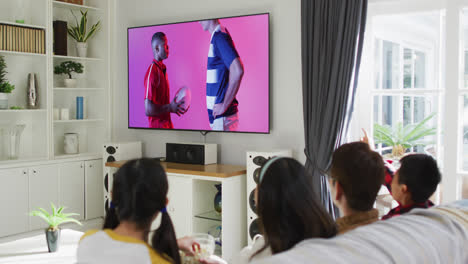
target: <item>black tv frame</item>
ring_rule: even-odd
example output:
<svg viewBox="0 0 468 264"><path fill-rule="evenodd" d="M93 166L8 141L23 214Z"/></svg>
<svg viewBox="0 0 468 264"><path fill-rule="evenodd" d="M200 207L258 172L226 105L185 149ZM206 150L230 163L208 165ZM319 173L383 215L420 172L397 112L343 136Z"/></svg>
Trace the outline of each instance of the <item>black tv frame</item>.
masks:
<svg viewBox="0 0 468 264"><path fill-rule="evenodd" d="M270 15L269 11L264 13L258 13L242 15L230 16L224 17L206 18L195 20L182 21L178 22L148 25L131 27L127 27L127 108L127 129L134 129L153 130L157 131L159 130L176 131L188 131L199 132L205 135L212 132L233 133L260 134L270 134L271 132L271 69L270 65L271 61L271 43L270 35L271 37L270 26ZM205 20L216 19L223 19L241 17L252 16L256 15L268 15L268 81L268 132L259 132L237 131L210 130L188 129L174 129L160 128L138 127L131 127L129 114L130 100L129 94L130 90L129 75L129 30L131 29L148 27L157 26L169 25L201 21Z"/></svg>

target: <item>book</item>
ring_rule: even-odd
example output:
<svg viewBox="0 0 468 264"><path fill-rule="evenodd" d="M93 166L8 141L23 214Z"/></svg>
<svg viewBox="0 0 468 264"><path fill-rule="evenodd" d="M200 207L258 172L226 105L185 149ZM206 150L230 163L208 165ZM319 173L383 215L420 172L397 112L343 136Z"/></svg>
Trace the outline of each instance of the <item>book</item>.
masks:
<svg viewBox="0 0 468 264"><path fill-rule="evenodd" d="M3 25L0 25L0 50L4 50L3 45Z"/></svg>

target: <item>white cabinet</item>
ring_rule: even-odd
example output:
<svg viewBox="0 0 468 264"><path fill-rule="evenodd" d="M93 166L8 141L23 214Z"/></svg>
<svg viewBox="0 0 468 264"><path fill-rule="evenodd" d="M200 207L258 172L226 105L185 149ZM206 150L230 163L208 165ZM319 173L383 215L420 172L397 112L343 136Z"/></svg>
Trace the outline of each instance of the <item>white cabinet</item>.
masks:
<svg viewBox="0 0 468 264"><path fill-rule="evenodd" d="M192 210L192 205L191 201L192 195L192 180L189 178L181 176L169 176L168 181L169 185L167 210L172 219L176 234L176 237L181 237L192 234L192 218L191 214Z"/></svg>
<svg viewBox="0 0 468 264"><path fill-rule="evenodd" d="M59 177L60 187L58 190L60 194L59 205L67 208L63 210L66 213L76 213L80 215L75 217L76 219L81 220L85 218L84 212L84 208L85 176L84 161L77 161L75 162L70 162L64 163L59 165Z"/></svg>
<svg viewBox="0 0 468 264"><path fill-rule="evenodd" d="M246 228L246 210L245 206L246 202L245 197L246 188L245 175L234 176L225 178L175 174L168 173L169 190L168 197L169 201L167 209L172 219L177 237L199 233L211 233L215 236L219 234L219 229L221 229L220 238L222 242L222 246L217 248L216 254L221 256L225 259L229 259L246 245L246 235L244 231ZM216 184L221 184L222 192L222 211L219 215L214 209L214 199L217 192Z"/></svg>
<svg viewBox="0 0 468 264"><path fill-rule="evenodd" d="M28 171L25 169L16 168L14 169L9 169L0 171L0 211L2 215L0 218L0 237L25 232L29 229L29 221L28 214L29 210L28 191Z"/></svg>
<svg viewBox="0 0 468 264"><path fill-rule="evenodd" d="M85 161L85 215L86 219L92 219L104 216L103 215L104 209L103 188L103 174L102 159L95 160Z"/></svg>
<svg viewBox="0 0 468 264"><path fill-rule="evenodd" d="M66 206L65 213L78 213L77 219L81 220L98 218L103 216L103 202L102 159L95 159L91 160L82 160L40 165L27 167L0 169L0 211L3 215L0 219L0 237L46 228L48 224L42 219L35 216L29 216L30 211L43 208L49 212L51 211L51 202L58 206Z"/></svg>
<svg viewBox="0 0 468 264"><path fill-rule="evenodd" d="M33 167L28 169L29 175L29 206L30 210L34 210L40 207L50 211L51 203L52 201L55 205L59 205L59 179L59 169L57 165L44 165ZM30 216L30 229L32 230L39 229L48 227L45 221L35 216Z"/></svg>

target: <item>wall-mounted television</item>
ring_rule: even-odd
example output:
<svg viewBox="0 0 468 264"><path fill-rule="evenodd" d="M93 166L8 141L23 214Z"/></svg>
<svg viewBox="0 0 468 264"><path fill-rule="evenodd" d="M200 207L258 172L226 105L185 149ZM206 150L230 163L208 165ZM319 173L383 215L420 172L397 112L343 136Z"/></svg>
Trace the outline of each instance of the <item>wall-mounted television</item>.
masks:
<svg viewBox="0 0 468 264"><path fill-rule="evenodd" d="M128 128L135 128L232 132L269 133L269 13L221 18L128 28Z"/></svg>

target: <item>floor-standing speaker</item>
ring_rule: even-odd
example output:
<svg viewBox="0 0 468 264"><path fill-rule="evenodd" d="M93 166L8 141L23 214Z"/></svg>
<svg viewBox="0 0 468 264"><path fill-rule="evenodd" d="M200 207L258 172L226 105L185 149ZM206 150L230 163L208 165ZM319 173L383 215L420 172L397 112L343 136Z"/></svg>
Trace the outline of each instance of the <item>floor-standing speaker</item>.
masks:
<svg viewBox="0 0 468 264"><path fill-rule="evenodd" d="M104 199L105 203L104 206L106 215L109 205L111 199L110 194L110 190L112 186L113 174L113 169L105 166L105 162L109 162L134 159L142 157L142 153L141 142L117 142L111 143L104 144L103 160L104 176Z"/></svg>
<svg viewBox="0 0 468 264"><path fill-rule="evenodd" d="M246 191L247 189L247 230L248 244L250 245L254 236L259 233L258 218L256 209L255 194L255 190L258 182L260 170L262 165L266 163L270 159L277 156L292 157L292 150L278 150L276 151L264 151L260 152L256 151L247 151L247 181L246 179L247 186Z"/></svg>

